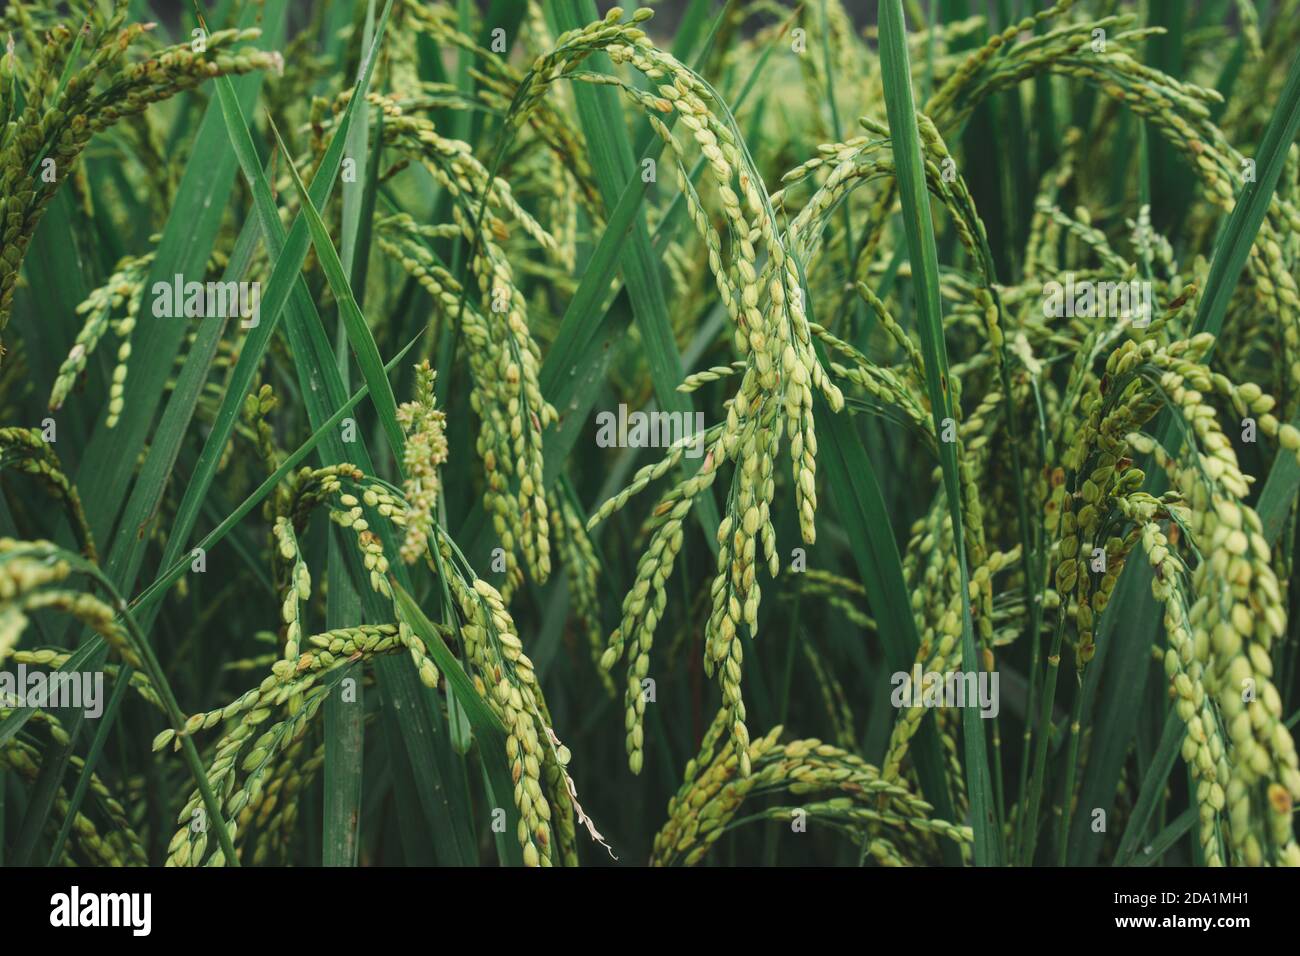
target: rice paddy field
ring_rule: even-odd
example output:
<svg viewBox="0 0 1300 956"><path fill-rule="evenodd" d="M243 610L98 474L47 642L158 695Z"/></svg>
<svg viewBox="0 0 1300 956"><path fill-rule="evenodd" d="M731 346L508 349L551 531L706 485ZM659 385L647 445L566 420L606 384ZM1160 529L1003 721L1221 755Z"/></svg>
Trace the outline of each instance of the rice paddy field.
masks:
<svg viewBox="0 0 1300 956"><path fill-rule="evenodd" d="M1300 482L1300 4L1293 0L879 0L680 0L624 10L591 0L10 1L0 14L0 806L0 862L7 866L1296 866L1300 691L1296 500Z"/></svg>

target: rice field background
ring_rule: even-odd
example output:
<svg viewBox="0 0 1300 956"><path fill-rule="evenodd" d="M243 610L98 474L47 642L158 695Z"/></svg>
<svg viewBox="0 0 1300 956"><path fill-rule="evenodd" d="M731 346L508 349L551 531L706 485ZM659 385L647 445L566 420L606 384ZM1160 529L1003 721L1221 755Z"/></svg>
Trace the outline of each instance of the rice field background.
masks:
<svg viewBox="0 0 1300 956"><path fill-rule="evenodd" d="M6 865L1296 866L1300 632L1292 584L1300 471L1300 5L1293 1L683 0L627 10L581 0L9 2L0 18L0 726L0 860Z"/></svg>

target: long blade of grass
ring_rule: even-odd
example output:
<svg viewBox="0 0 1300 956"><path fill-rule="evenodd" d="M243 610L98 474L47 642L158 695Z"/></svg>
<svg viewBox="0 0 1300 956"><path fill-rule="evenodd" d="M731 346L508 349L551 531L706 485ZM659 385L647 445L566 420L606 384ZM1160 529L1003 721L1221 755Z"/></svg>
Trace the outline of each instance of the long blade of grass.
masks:
<svg viewBox="0 0 1300 956"><path fill-rule="evenodd" d="M318 258L336 301L363 378L371 387L371 398L377 410L394 457L400 462L405 437L397 420L396 401L387 378L383 372L383 363L369 327L356 301L346 272L329 236L328 231L290 158L286 163L293 180ZM288 153L273 120L267 117L281 150L287 157ZM258 189L258 194L270 201L269 190Z"/></svg>
<svg viewBox="0 0 1300 956"><path fill-rule="evenodd" d="M373 180L374 164L368 162L368 144L370 108L368 102L359 106L361 113L359 120L351 125L348 136L347 153L355 163L357 175L345 180L342 189L342 260L345 270L351 275L355 275L354 269L359 235L363 225L366 186ZM375 0L367 0L365 25L361 45L363 52L372 45L375 26ZM361 79L361 71L359 67L357 79Z"/></svg>
<svg viewBox="0 0 1300 956"><path fill-rule="evenodd" d="M946 420L956 421L948 379L948 366L939 293L938 261L913 98L902 0L883 0L879 7L882 76L903 217L913 271L920 334L929 395L936 435L943 434ZM983 725L975 702L968 702L963 709L962 720L967 782L975 839L975 860L978 865L994 865L999 861L999 839L993 812L993 793ZM958 552L962 593L969 589L962 523L961 492L956 443L940 441L939 446L946 498ZM962 662L967 673L980 674L968 602L962 601Z"/></svg>
<svg viewBox="0 0 1300 956"><path fill-rule="evenodd" d="M1114 866L1126 866L1132 863L1151 818L1152 814L1164 795L1166 783L1175 765L1187 729L1175 710L1170 710L1166 717L1159 744L1151 763L1143 778L1137 801L1123 834L1114 862Z"/></svg>
<svg viewBox="0 0 1300 956"><path fill-rule="evenodd" d="M477 691L458 659L453 655L443 639L413 599L396 580L392 580L394 595L403 620L421 637L436 665L446 677L449 686L463 707L480 739L483 743L504 747L504 727ZM498 767L505 766L497 762Z"/></svg>
<svg viewBox="0 0 1300 956"><path fill-rule="evenodd" d="M1132 863L1136 866L1149 866L1154 864L1184 836L1192 830L1198 818L1198 809L1192 806L1182 813L1147 845Z"/></svg>
<svg viewBox="0 0 1300 956"><path fill-rule="evenodd" d="M360 664L346 666L340 678L353 680L354 698L346 702L341 695L330 694L322 708L325 742L323 776L322 865L327 866L354 866L358 863L364 759L365 725L364 683ZM363 174L343 183L342 258L359 296L364 294L379 156L382 146L382 127L376 131L375 153L361 168L369 134L369 104L365 104L360 122L354 122L349 132L348 151ZM362 619L363 604L345 563L340 529L331 528L328 534L327 561L326 627L332 630ZM336 349L339 372L345 387L349 382L345 329L340 318ZM366 51L373 42L375 23L375 1L368 0L361 49Z"/></svg>
<svg viewBox="0 0 1300 956"><path fill-rule="evenodd" d="M365 699L360 663L347 666L342 677L354 679L355 697L348 703L332 693L323 706L325 741L323 826L322 835L322 866L356 866L360 846L360 812L363 782ZM326 627L330 629L347 626L362 619L362 602L347 570L339 539L342 530L331 528L328 542Z"/></svg>

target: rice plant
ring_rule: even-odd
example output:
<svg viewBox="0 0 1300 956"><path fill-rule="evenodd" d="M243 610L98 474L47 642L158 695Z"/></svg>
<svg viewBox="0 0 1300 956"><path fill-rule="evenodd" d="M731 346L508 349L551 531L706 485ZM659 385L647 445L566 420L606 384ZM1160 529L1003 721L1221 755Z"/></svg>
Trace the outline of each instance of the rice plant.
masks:
<svg viewBox="0 0 1300 956"><path fill-rule="evenodd" d="M142 0L18 1L0 12L0 621L0 860L9 865L1298 865L1300 633L1291 589L1300 469L1300 5L1293 0L882 1L867 15L840 0L682 0L626 10L585 0L146 3Z"/></svg>

